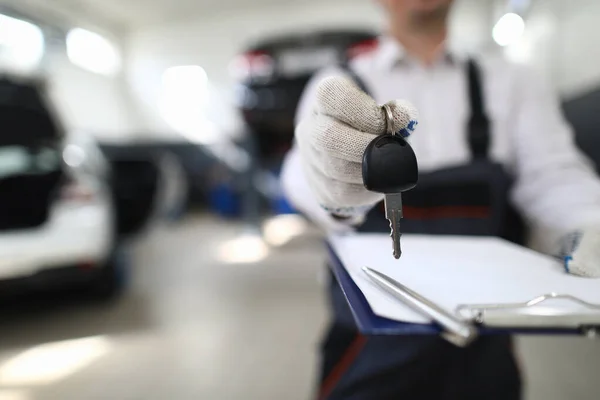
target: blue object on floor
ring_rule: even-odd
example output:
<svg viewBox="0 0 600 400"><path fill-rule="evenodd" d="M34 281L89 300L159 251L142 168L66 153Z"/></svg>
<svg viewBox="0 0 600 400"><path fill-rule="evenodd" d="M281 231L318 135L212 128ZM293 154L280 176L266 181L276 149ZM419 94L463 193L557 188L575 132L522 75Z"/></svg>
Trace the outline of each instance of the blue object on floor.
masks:
<svg viewBox="0 0 600 400"><path fill-rule="evenodd" d="M294 214L298 213L296 211L291 205L285 197L282 196L273 200L272 205L273 211L277 214Z"/></svg>
<svg viewBox="0 0 600 400"><path fill-rule="evenodd" d="M240 196L233 191L232 187L226 184L218 184L210 190L209 198L209 202L212 210L218 214L227 217L239 217L241 214L241 205Z"/></svg>

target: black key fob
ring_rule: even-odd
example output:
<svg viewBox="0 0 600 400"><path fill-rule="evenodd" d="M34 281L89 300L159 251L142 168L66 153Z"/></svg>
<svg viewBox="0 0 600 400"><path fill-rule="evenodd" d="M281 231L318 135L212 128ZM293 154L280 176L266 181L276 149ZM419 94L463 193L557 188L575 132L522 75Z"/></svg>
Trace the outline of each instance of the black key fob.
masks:
<svg viewBox="0 0 600 400"><path fill-rule="evenodd" d="M367 147L363 155L362 169L363 181L365 188L370 191L381 193L398 193L412 189L416 186L418 179L418 168L416 156L412 148L407 141L400 136L387 134L376 137Z"/></svg>

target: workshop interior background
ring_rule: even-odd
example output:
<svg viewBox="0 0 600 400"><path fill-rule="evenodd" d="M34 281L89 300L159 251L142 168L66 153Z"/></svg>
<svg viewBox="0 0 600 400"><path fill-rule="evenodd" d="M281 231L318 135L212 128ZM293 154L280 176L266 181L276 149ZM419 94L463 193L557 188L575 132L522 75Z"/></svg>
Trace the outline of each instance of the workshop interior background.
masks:
<svg viewBox="0 0 600 400"><path fill-rule="evenodd" d="M285 199L278 178L281 162L293 139L293 114L302 89L315 70L370 47L384 19L373 0L0 0L0 313L0 400L176 399L245 400L311 399L318 373L318 352L328 313L324 297L326 252L321 232L297 213ZM529 64L548 80L559 95L580 146L595 164L600 162L600 3L596 0L457 0L452 17L451 39L465 50L502 54L516 62ZM597 399L600 395L600 343L580 337L530 337L518 337L518 353L526 379L527 399ZM31 114L18 112L25 103Z"/></svg>

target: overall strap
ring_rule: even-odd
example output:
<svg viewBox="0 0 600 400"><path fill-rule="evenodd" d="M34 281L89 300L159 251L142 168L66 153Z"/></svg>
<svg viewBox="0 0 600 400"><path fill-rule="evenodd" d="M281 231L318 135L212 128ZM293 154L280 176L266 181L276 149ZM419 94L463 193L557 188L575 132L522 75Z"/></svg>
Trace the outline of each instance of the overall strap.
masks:
<svg viewBox="0 0 600 400"><path fill-rule="evenodd" d="M468 124L468 142L472 157L475 159L487 158L490 145L490 122L485 112L484 108L485 100L483 94L483 88L481 80L481 71L478 65L473 59L469 59L467 66L468 87L468 91L471 114Z"/></svg>
<svg viewBox="0 0 600 400"><path fill-rule="evenodd" d="M481 72L479 67L473 59L469 59L467 66L468 94L471 113L467 128L467 139L471 154L474 159L483 159L487 158L490 145L490 122L485 112L484 106L485 102L483 94L483 88L481 80ZM353 80L361 90L370 95L370 91L362 78L346 63L340 66L348 76Z"/></svg>
<svg viewBox="0 0 600 400"><path fill-rule="evenodd" d="M347 63L345 63L340 66L349 77L350 79L354 81L357 86L364 92L369 95L372 96L372 95L369 89L364 81Z"/></svg>

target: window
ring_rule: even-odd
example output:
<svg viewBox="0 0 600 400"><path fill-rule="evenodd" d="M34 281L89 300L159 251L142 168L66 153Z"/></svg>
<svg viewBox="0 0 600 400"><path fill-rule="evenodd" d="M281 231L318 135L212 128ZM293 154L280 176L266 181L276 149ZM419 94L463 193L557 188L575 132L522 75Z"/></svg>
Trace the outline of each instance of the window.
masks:
<svg viewBox="0 0 600 400"><path fill-rule="evenodd" d="M168 68L162 75L162 90L160 102L160 109L162 117L171 127L192 141L205 144L213 143L216 138L215 126L206 118L206 110L208 102L208 79L206 73L202 67L195 65L179 66Z"/></svg>
<svg viewBox="0 0 600 400"><path fill-rule="evenodd" d="M6 146L0 148L0 178L16 175L21 175L44 174L51 171L59 170L61 166L57 149L47 147L36 150L20 146Z"/></svg>
<svg viewBox="0 0 600 400"><path fill-rule="evenodd" d="M9 68L19 71L30 71L38 67L44 53L44 37L40 28L32 23L0 14L0 60L1 64Z"/></svg>
<svg viewBox="0 0 600 400"><path fill-rule="evenodd" d="M112 43L102 36L96 33L80 28L75 28L70 31L67 36L67 54L71 62L79 67L98 74L107 75L112 75L118 72L121 65L121 60L120 55L117 49Z"/></svg>

